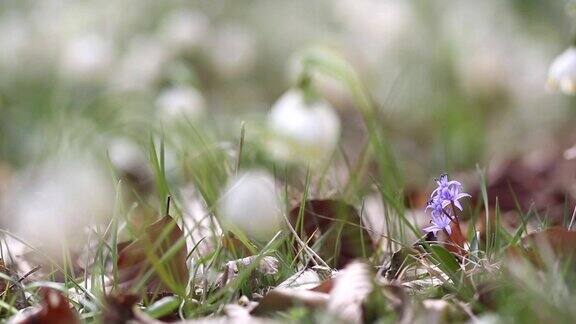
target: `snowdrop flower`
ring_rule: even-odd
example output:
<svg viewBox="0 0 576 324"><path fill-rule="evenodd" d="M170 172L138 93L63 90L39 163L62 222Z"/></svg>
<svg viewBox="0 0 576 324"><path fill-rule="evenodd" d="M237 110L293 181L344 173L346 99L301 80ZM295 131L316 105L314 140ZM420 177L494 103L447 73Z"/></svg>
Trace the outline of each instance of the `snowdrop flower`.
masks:
<svg viewBox="0 0 576 324"><path fill-rule="evenodd" d="M303 162L311 164L317 164L329 158L336 148L340 133L340 121L334 110L329 103L320 99L309 102L301 90L293 88L281 96L271 109L268 120L268 125L272 138L268 145L272 155L281 160Z"/></svg>
<svg viewBox="0 0 576 324"><path fill-rule="evenodd" d="M239 174L231 179L226 186L221 196L219 207L221 224L224 229L234 232L243 234L252 239L259 241L266 241L272 238L283 226L283 205L278 194L273 177L266 172L253 170Z"/></svg>
<svg viewBox="0 0 576 324"><path fill-rule="evenodd" d="M156 101L156 105L159 116L166 121L170 121L180 118L189 118L193 119L201 115L204 110L205 102L201 93L193 87L187 86L177 86L175 87L169 88L161 92Z"/></svg>
<svg viewBox="0 0 576 324"><path fill-rule="evenodd" d="M228 77L236 77L250 71L254 65L256 60L256 40L252 32L241 25L231 24L219 28L213 36L210 48L210 56L212 60L214 68L223 76Z"/></svg>
<svg viewBox="0 0 576 324"><path fill-rule="evenodd" d="M41 166L19 175L16 180L9 197L6 215L10 215L10 219L6 220L12 229L27 242L40 248L47 253L57 259L61 257L64 250L73 250L80 247L85 243L88 236L83 229L90 226L104 223L111 216L114 203L114 189L112 185L110 175L91 160L68 158L69 159L48 162Z"/></svg>
<svg viewBox="0 0 576 324"><path fill-rule="evenodd" d="M113 88L122 91L137 91L148 90L159 78L166 63L170 60L171 56L167 49L163 47L160 41L154 38L148 38L137 37L132 42L123 57L115 73L112 77L111 83Z"/></svg>
<svg viewBox="0 0 576 324"><path fill-rule="evenodd" d="M570 47L557 57L555 59L552 63L549 69L547 87L554 91L560 90L563 93L572 95L572 94L576 93L576 47Z"/></svg>
<svg viewBox="0 0 576 324"><path fill-rule="evenodd" d="M85 35L80 37L73 39L65 45L61 63L63 72L66 75L76 79L89 80L105 76L111 66L113 59L113 51L112 46L109 42L98 35Z"/></svg>
<svg viewBox="0 0 576 324"><path fill-rule="evenodd" d="M168 46L177 50L189 50L201 44L205 38L209 28L209 21L207 16L200 12L189 10L182 11L176 11L167 15L163 20L160 29L161 37Z"/></svg>

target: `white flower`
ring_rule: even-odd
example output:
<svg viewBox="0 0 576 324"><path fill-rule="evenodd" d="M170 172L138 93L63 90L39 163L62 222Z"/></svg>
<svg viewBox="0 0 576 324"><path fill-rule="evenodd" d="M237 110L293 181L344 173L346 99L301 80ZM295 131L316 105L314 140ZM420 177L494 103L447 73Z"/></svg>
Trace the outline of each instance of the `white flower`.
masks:
<svg viewBox="0 0 576 324"><path fill-rule="evenodd" d="M576 94L576 47L570 47L556 58L551 64L548 75L548 82L547 84L548 88L555 91L558 90L566 94Z"/></svg>
<svg viewBox="0 0 576 324"><path fill-rule="evenodd" d="M156 101L156 106L158 110L158 114L166 121L170 121L180 118L189 118L193 119L201 115L204 110L205 102L201 93L193 87L185 86L177 86L164 90L158 97Z"/></svg>
<svg viewBox="0 0 576 324"><path fill-rule="evenodd" d="M110 42L98 35L85 35L71 40L65 47L63 52L61 65L64 73L68 76L76 79L85 80L90 80L101 77L106 75L110 68L113 60L113 49Z"/></svg>
<svg viewBox="0 0 576 324"><path fill-rule="evenodd" d="M189 50L201 44L204 40L208 31L209 25L209 20L203 13L196 11L186 10L184 11L176 11L168 15L164 18L160 27L160 34L165 43L170 47L179 50Z"/></svg>
<svg viewBox="0 0 576 324"><path fill-rule="evenodd" d="M41 166L33 168L17 176L8 198L8 206L4 217L10 216L3 221L28 243L41 248L45 252L57 259L62 256L63 249L77 251L86 241L88 236L84 230L91 225L104 224L111 215L114 204L114 189L112 185L110 175L91 160L69 158L60 160L48 162Z"/></svg>
<svg viewBox="0 0 576 324"><path fill-rule="evenodd" d="M239 174L230 180L222 194L219 206L221 224L223 228L237 233L239 232L250 238L260 241L266 241L272 238L278 231L282 229L284 222L282 204L273 177L265 171L257 171L253 170Z"/></svg>
<svg viewBox="0 0 576 324"><path fill-rule="evenodd" d="M111 83L113 89L121 91L142 91L149 90L160 77L166 63L170 60L171 56L167 49L163 47L160 41L152 37L136 37L130 44L119 65L112 76Z"/></svg>
<svg viewBox="0 0 576 324"><path fill-rule="evenodd" d="M234 77L245 74L251 70L255 64L257 54L256 49L256 39L251 31L241 25L235 24L230 24L219 28L212 37L209 49L209 53L214 67L222 76L229 77Z"/></svg>
<svg viewBox="0 0 576 324"><path fill-rule="evenodd" d="M289 161L295 161L316 164L324 161L332 155L337 145L340 133L340 121L334 110L328 102L320 99L308 103L302 91L294 89L283 94L273 106L269 115L268 124L271 134L271 140L268 144L269 149L276 158Z"/></svg>

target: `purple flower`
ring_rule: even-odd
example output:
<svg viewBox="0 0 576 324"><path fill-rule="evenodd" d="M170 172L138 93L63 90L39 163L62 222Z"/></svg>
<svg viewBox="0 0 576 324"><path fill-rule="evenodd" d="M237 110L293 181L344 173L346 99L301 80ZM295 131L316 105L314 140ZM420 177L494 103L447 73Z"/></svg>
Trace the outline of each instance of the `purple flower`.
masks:
<svg viewBox="0 0 576 324"><path fill-rule="evenodd" d="M450 224L452 220L456 218L455 210L445 208L452 205L462 211L462 206L459 200L465 197L470 197L468 193L461 192L462 188L462 184L457 181L449 181L447 174L442 174L439 178L435 180L438 186L431 194L431 198L425 210L431 209L431 221L432 225L425 228L423 231L436 233L441 230L445 230L451 235L451 228Z"/></svg>
<svg viewBox="0 0 576 324"><path fill-rule="evenodd" d="M433 232L435 236L439 230L446 230L450 235L451 231L450 224L451 220L448 216L442 204L442 201L438 199L432 199L428 204L425 210L431 209L431 213L432 219L431 221L432 225L425 228L424 227L424 231L429 232Z"/></svg>
<svg viewBox="0 0 576 324"><path fill-rule="evenodd" d="M431 225L427 227L426 226L423 230L427 232L433 232L436 236L438 231L445 230L450 234L451 234L451 225L450 227L451 220L445 215L439 215L441 216L437 217L432 216Z"/></svg>
<svg viewBox="0 0 576 324"><path fill-rule="evenodd" d="M462 186L453 186L442 189L437 198L441 200L443 207L445 207L454 204L455 207L462 211L463 209L461 204L459 200L466 197L472 197L466 193L460 192Z"/></svg>
<svg viewBox="0 0 576 324"><path fill-rule="evenodd" d="M461 204L459 200L465 197L470 197L470 195L466 193L461 192L462 188L462 184L457 181L448 181L448 175L444 173L436 180L438 187L432 192L431 196L432 200L439 199L441 202L443 207L446 207L452 204L461 211L463 209Z"/></svg>

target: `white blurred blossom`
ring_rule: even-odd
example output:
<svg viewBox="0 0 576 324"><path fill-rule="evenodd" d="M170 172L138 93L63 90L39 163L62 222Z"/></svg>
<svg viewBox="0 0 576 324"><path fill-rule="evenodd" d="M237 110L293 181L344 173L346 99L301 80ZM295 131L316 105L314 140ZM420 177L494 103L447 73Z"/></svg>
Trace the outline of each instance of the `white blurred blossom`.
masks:
<svg viewBox="0 0 576 324"><path fill-rule="evenodd" d="M238 174L231 179L226 186L221 196L219 206L221 224L223 228L237 233L239 232L245 235L249 238L259 241L266 241L272 238L278 231L282 229L284 223L282 203L273 177L265 171L253 170Z"/></svg>
<svg viewBox="0 0 576 324"><path fill-rule="evenodd" d="M309 163L313 165L323 162L330 157L336 148L340 133L340 119L330 104L322 99L316 99L308 103L302 90L292 89L283 94L272 107L268 119L268 125L271 137L268 147L272 155L279 159L290 161Z"/></svg>
<svg viewBox="0 0 576 324"><path fill-rule="evenodd" d="M113 46L108 40L96 34L84 35L73 39L66 44L62 56L62 61L61 63L64 74L75 79L86 80L90 80L99 79L107 75L113 62Z"/></svg>
<svg viewBox="0 0 576 324"><path fill-rule="evenodd" d="M3 68L13 68L22 63L22 58L29 54L29 43L30 31L23 16L16 13L2 15L0 22L0 30L3 30L0 34L0 66Z"/></svg>
<svg viewBox="0 0 576 324"><path fill-rule="evenodd" d="M255 63L256 57L256 40L252 32L241 25L233 24L221 26L214 34L211 45L209 49L214 68L222 75L228 77L234 77L245 73L251 70Z"/></svg>
<svg viewBox="0 0 576 324"><path fill-rule="evenodd" d="M80 249L86 241L88 236L84 230L88 226L102 224L111 216L114 203L114 189L111 183L110 175L105 172L94 162L90 160L75 160L71 159L52 161L23 173L18 176L9 194L7 207L4 220L13 231L27 242L38 247L55 258L60 258L62 251Z"/></svg>
<svg viewBox="0 0 576 324"><path fill-rule="evenodd" d="M200 92L194 88L189 86L177 86L175 87L169 88L161 92L156 101L157 112L161 118L167 121L174 120L181 118L189 118L194 119L204 112L205 102L204 98Z"/></svg>
<svg viewBox="0 0 576 324"><path fill-rule="evenodd" d="M132 41L129 47L123 57L118 68L112 78L112 87L121 91L138 91L147 90L155 84L159 79L165 64L170 60L171 55L158 39L151 37L138 37Z"/></svg>
<svg viewBox="0 0 576 324"><path fill-rule="evenodd" d="M551 90L555 91L559 90L564 93L572 95L576 93L576 47L570 47L557 57L553 61L549 69L547 86Z"/></svg>
<svg viewBox="0 0 576 324"><path fill-rule="evenodd" d="M176 50L183 51L190 50L197 46L200 46L205 39L209 28L209 20L207 16L201 12L189 10L180 10L178 11L174 11L163 18L160 28L160 35L167 46Z"/></svg>

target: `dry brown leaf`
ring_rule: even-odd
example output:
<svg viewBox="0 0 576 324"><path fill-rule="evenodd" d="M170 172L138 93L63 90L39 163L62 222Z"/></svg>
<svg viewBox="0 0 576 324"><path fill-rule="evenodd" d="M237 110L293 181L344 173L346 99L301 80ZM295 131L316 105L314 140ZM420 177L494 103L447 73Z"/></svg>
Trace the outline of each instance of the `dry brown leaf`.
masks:
<svg viewBox="0 0 576 324"><path fill-rule="evenodd" d="M227 284L236 277L241 270L248 267L254 263L259 256L250 256L244 258L227 262L222 273L218 279L218 283L221 287ZM278 272L278 264L279 262L277 258L270 256L265 256L260 259L258 265L254 269L254 271L250 274L254 275L267 276L275 276Z"/></svg>
<svg viewBox="0 0 576 324"><path fill-rule="evenodd" d="M35 323L54 324L58 324L62 323L73 324L80 323L79 317L76 311L71 307L67 300L60 291L48 288L43 288L43 297L44 299L42 305L33 309L20 313L9 320L9 323L16 324L31 324Z"/></svg>
<svg viewBox="0 0 576 324"><path fill-rule="evenodd" d="M305 289L310 290L314 290L318 291L317 288L332 277L335 272L332 269L320 266L316 266L300 271L290 277L278 285L277 288ZM319 291L321 292L328 292L326 291Z"/></svg>
<svg viewBox="0 0 576 324"><path fill-rule="evenodd" d="M134 319L134 313L133 308L139 300L139 297L135 295L125 294L115 294L106 297L104 302L105 308L103 312L102 319L103 323L112 324L121 324L125 323L130 320Z"/></svg>
<svg viewBox="0 0 576 324"><path fill-rule="evenodd" d="M318 252L319 256L331 266L341 268L351 261L357 258L371 256L374 250L369 233L362 225L360 216L354 207L342 201L338 200L327 199L325 200L312 200L306 201L303 216L303 234L302 241L314 244L317 240L319 235L324 235L322 242L322 246ZM291 210L289 220L299 234L298 220L301 206L299 205Z"/></svg>
<svg viewBox="0 0 576 324"><path fill-rule="evenodd" d="M178 226L173 218L169 216L165 216L147 227L142 235L138 238L122 248L119 252L118 265L120 288L125 289L132 289L145 273L153 268L152 259L159 261L176 242L183 238L183 232ZM180 287L185 287L188 280L188 270L186 264L186 246L183 244L174 255L163 263L164 270L171 274L173 281L172 286L176 285ZM163 282L158 274L154 273L147 283L146 288L146 293L151 294L157 294L161 295L175 293L174 289L167 283Z"/></svg>
<svg viewBox="0 0 576 324"><path fill-rule="evenodd" d="M363 304L374 288L373 284L371 271L366 263L355 261L348 265L334 277L334 284L330 294L327 310L334 314L345 322L350 323L363 323L364 318L363 309Z"/></svg>
<svg viewBox="0 0 576 324"><path fill-rule="evenodd" d="M521 239L521 244L524 248L524 250L514 246L509 247L506 251L508 257L513 258L517 258L525 255L535 266L543 266L546 254L552 254L557 258L564 260L574 260L574 256L576 252L576 231L570 231L566 229L558 227L553 227L542 231L532 233Z"/></svg>
<svg viewBox="0 0 576 324"><path fill-rule="evenodd" d="M257 307L250 313L253 315L258 315L267 314L272 312L285 310L295 306L304 306L313 309L324 309L326 306L329 299L329 294L302 289L276 288L268 292Z"/></svg>

